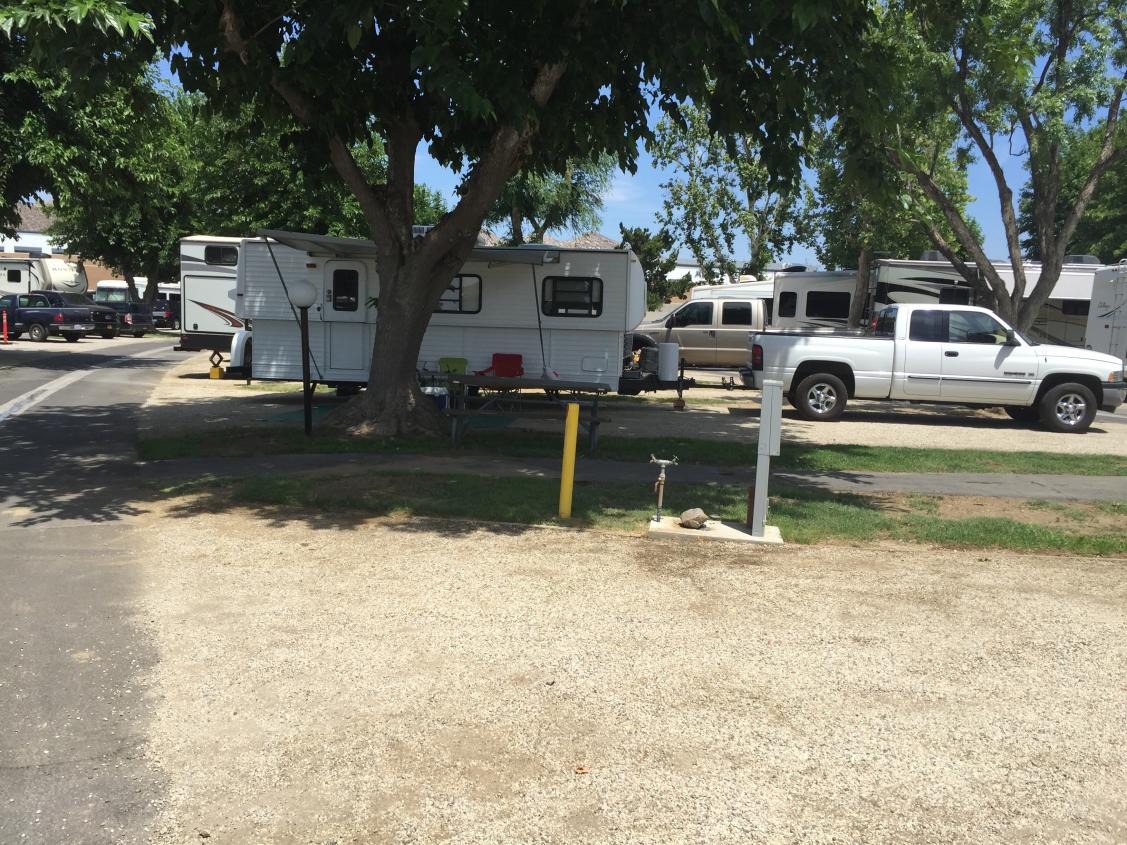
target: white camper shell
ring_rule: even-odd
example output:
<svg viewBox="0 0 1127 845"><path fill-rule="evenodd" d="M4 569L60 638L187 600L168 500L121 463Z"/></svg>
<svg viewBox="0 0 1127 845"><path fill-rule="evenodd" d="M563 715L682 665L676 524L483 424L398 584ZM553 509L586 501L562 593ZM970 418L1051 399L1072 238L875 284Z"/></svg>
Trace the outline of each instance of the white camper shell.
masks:
<svg viewBox="0 0 1127 845"><path fill-rule="evenodd" d="M1112 355L1127 361L1127 259L1117 265L1107 267L1097 272L1094 278L1090 310L1086 331L1086 348Z"/></svg>
<svg viewBox="0 0 1127 845"><path fill-rule="evenodd" d="M87 291L88 283L85 273L79 265L49 256L13 253L0 255L0 295L27 293L39 290L46 290L82 294Z"/></svg>
<svg viewBox="0 0 1127 845"><path fill-rule="evenodd" d="M240 254L240 238L199 235L183 238L180 242L180 256L181 334L178 349L188 351L210 350L216 352L230 351L233 333L246 327L243 319L236 314L236 276Z"/></svg>
<svg viewBox="0 0 1127 845"><path fill-rule="evenodd" d="M464 358L470 372L488 370L496 353L522 355L524 373L618 388L628 333L645 316L645 282L640 264L630 249L568 249L539 245L514 248L476 247L446 292L425 333L418 362L419 370L437 372L440 358ZM372 241L263 230L257 239L243 239L238 269L236 314L252 324L251 378L269 380L301 380L302 374L298 320L286 293L287 286L304 279L318 291L317 304L309 310L312 379L336 386L366 384L375 340L379 285L375 246Z"/></svg>

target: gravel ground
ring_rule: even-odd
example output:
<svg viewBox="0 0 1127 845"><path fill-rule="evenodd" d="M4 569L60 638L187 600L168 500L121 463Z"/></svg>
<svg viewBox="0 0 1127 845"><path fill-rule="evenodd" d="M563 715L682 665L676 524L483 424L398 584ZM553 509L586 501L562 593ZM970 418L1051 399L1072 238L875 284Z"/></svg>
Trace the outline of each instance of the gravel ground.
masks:
<svg viewBox="0 0 1127 845"><path fill-rule="evenodd" d="M1016 423L999 410L976 410L958 407L893 405L889 403L851 402L842 421L835 423L814 423L799 419L789 406L784 411L782 437L787 441L809 444L849 444L947 448L974 448L1002 451L1043 451L1067 454L1127 454L1127 424L1098 420L1085 435L1064 435ZM142 431L165 432L231 425L300 424L300 387L285 393L248 390L241 381L208 381L206 356L195 355L170 370L152 394L144 410ZM668 394L668 402L657 399L643 403L607 402L608 421L600 432L620 436L675 436L752 439L758 431L758 392L703 389L686 393L688 409L677 413L671 409L673 394ZM535 430L560 431L557 421L521 421L518 426ZM328 390L317 393L318 402L334 407L339 401ZM696 375L716 380L728 371L699 371ZM1117 415L1127 422L1127 408Z"/></svg>
<svg viewBox="0 0 1127 845"><path fill-rule="evenodd" d="M1113 843L1127 841L1127 694L1127 579L1123 560L1066 559L902 548L747 550L744 546L662 543L616 535L433 522L358 523L322 516L294 522L279 512L198 516L183 508L141 518L149 562L140 612L162 656L150 686L156 709L147 754L170 784L159 826L162 842L343 842L731 842Z"/></svg>

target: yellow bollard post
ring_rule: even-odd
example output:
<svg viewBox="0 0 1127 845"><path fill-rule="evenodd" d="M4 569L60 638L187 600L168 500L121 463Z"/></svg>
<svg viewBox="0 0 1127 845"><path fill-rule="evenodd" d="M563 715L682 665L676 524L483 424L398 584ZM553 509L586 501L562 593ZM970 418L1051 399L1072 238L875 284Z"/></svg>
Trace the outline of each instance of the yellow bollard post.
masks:
<svg viewBox="0 0 1127 845"><path fill-rule="evenodd" d="M579 417L579 405L575 403L568 403L565 424L563 457L559 503L559 517L565 518L571 518L574 480L574 475Z"/></svg>

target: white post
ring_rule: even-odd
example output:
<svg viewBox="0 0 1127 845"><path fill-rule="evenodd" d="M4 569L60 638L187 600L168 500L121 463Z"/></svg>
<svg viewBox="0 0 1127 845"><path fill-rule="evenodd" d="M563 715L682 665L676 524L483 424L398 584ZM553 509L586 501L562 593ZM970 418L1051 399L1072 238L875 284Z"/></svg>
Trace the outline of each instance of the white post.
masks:
<svg viewBox="0 0 1127 845"><path fill-rule="evenodd" d="M782 382L769 380L763 383L761 394L761 408L757 455L757 463L752 516L752 537L764 538L768 499L768 484L770 472L770 457L780 455L780 439L782 400Z"/></svg>

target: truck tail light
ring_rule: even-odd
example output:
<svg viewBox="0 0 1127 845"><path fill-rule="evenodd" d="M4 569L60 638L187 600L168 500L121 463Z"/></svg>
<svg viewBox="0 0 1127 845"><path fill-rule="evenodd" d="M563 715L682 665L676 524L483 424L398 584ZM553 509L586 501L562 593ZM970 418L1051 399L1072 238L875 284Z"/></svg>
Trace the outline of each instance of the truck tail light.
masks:
<svg viewBox="0 0 1127 845"><path fill-rule="evenodd" d="M53 318L53 322L61 323L65 320L61 311L54 314Z"/></svg>
<svg viewBox="0 0 1127 845"><path fill-rule="evenodd" d="M751 366L753 370L763 370L763 347L759 344L753 344L751 356Z"/></svg>

